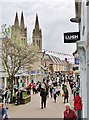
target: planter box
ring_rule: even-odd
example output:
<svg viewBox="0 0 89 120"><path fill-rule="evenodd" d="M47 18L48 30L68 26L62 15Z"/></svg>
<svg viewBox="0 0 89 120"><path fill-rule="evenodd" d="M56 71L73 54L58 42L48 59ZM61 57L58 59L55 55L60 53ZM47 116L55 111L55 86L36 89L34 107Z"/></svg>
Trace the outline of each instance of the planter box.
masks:
<svg viewBox="0 0 89 120"><path fill-rule="evenodd" d="M25 104L31 101L31 95L30 95L26 97L21 99L20 102L21 104Z"/></svg>

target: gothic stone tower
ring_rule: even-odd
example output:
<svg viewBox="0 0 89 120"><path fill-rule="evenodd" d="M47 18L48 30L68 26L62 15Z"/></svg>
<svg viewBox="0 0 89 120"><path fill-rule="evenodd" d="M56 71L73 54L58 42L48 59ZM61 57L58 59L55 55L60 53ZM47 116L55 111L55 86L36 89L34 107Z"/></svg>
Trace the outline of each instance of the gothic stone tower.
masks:
<svg viewBox="0 0 89 120"><path fill-rule="evenodd" d="M27 27L25 27L24 20L23 12L21 13L20 26L19 24L18 13L16 11L16 14L14 24L12 27L12 33L16 39L19 35L20 33L21 37L21 41L22 40L25 42L27 42Z"/></svg>
<svg viewBox="0 0 89 120"><path fill-rule="evenodd" d="M42 52L42 33L40 27L39 29L39 24L38 15L36 14L35 29L34 27L33 32L32 39L34 47L36 45L37 45L39 49L40 52Z"/></svg>

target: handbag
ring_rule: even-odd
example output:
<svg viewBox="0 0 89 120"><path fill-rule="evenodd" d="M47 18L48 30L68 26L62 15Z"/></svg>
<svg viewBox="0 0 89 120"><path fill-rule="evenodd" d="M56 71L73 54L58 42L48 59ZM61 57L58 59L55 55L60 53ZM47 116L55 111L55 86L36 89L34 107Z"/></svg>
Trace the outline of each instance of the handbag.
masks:
<svg viewBox="0 0 89 120"><path fill-rule="evenodd" d="M63 92L62 97L65 97L65 94Z"/></svg>

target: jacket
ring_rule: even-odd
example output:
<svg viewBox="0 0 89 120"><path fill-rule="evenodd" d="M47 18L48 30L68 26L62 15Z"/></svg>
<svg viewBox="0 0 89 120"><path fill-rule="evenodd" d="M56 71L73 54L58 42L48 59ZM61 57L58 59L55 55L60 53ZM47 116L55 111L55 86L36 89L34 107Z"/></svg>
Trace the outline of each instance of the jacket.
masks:
<svg viewBox="0 0 89 120"><path fill-rule="evenodd" d="M68 114L66 109L64 112L64 120L76 120L77 118L76 114L75 114L74 110L71 110L70 108L69 112Z"/></svg>
<svg viewBox="0 0 89 120"><path fill-rule="evenodd" d="M74 99L74 110L82 110L82 101L80 96L78 95L76 95Z"/></svg>
<svg viewBox="0 0 89 120"><path fill-rule="evenodd" d="M43 89L42 88L40 92L40 96L41 96L43 100L46 100L47 96L47 92Z"/></svg>
<svg viewBox="0 0 89 120"><path fill-rule="evenodd" d="M65 96L63 97L68 98L69 97L68 93L69 95L68 90L64 90L64 92Z"/></svg>

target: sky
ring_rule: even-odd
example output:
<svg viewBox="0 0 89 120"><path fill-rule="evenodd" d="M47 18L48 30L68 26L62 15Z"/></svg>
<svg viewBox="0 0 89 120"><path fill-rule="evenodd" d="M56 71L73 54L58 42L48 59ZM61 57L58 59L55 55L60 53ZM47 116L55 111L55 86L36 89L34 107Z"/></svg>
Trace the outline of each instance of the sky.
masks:
<svg viewBox="0 0 89 120"><path fill-rule="evenodd" d="M42 36L43 44L42 42L43 49L49 50L61 53L68 54L72 54L76 49L76 43L64 43L64 33L69 32L77 32L78 30L78 24L70 22L70 19L74 17L75 17L75 1L73 0L36 0L13 0L13 2L10 1L12 0L8 0L8 2L5 1L7 0L0 0L0 14L2 19L0 19L0 25L5 24L10 25L14 24L14 21L16 12L18 12L19 18L20 19L21 14L22 10L24 14L25 24L27 26L28 34L28 39L31 43L32 39L32 32L34 28L35 24L36 12L38 15L40 27L42 30ZM54 55L58 56L63 59L69 56L65 56L56 54Z"/></svg>

